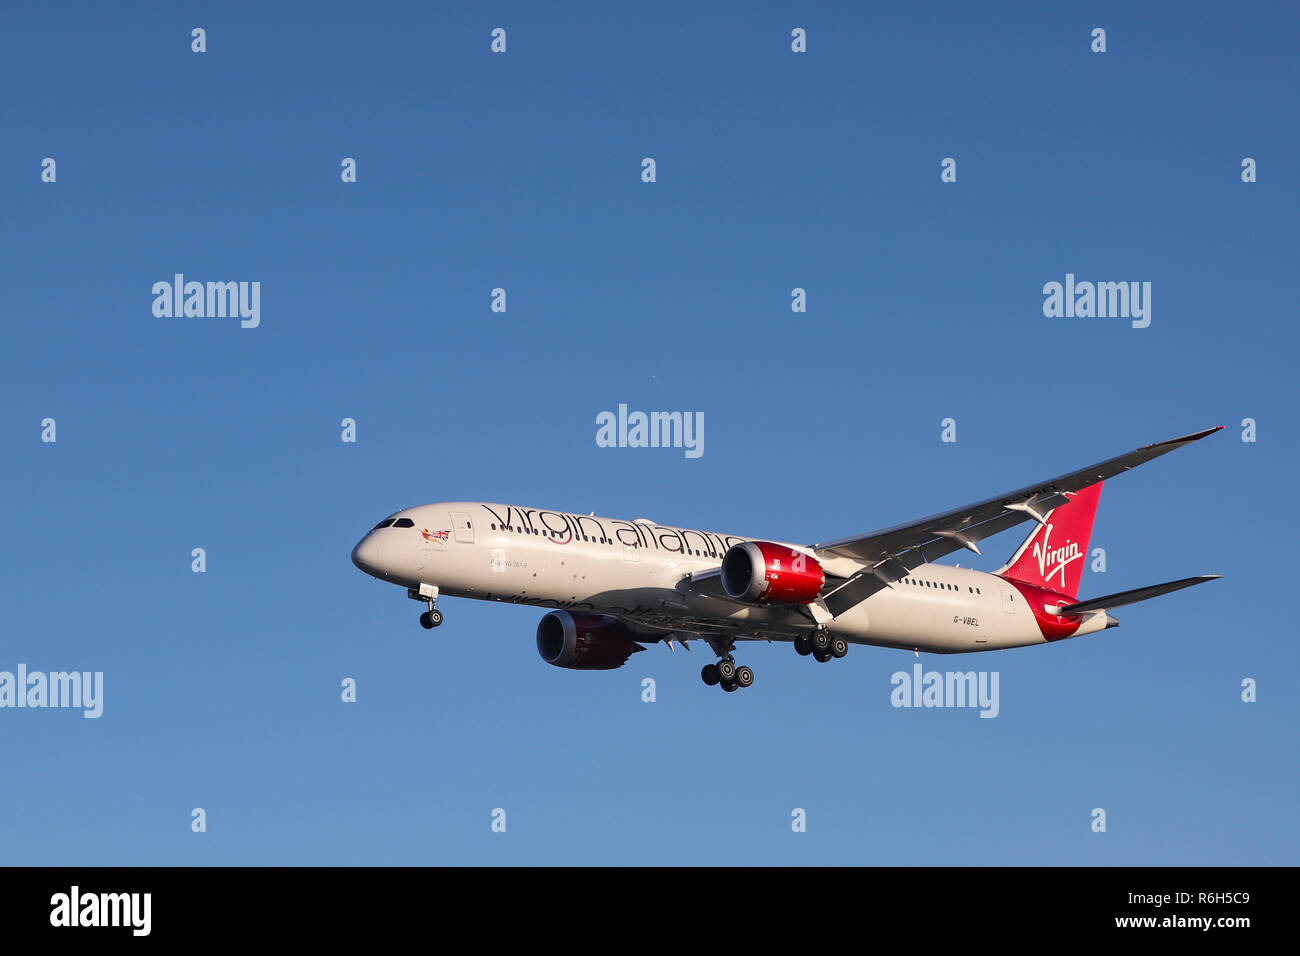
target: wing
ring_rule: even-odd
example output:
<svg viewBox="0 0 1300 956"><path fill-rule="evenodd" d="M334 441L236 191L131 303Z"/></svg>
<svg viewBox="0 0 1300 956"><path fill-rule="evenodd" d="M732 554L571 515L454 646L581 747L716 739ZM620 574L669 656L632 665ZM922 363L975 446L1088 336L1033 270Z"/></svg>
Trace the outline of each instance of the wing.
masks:
<svg viewBox="0 0 1300 956"><path fill-rule="evenodd" d="M822 595L829 610L837 615L908 574L911 570L963 548L979 553L978 542L1028 520L1042 521L1044 514L1068 501L1074 493L1221 430L1221 426L1146 446L1129 453L967 506L904 525L811 546L821 560L849 559L865 566L836 589Z"/></svg>

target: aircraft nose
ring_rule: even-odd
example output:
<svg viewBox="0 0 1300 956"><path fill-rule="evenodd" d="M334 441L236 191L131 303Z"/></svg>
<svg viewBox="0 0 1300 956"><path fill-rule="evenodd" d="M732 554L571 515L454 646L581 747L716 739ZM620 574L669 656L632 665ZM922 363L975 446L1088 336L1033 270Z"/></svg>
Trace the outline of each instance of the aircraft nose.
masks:
<svg viewBox="0 0 1300 956"><path fill-rule="evenodd" d="M351 555L352 562L361 570L374 576L381 574L380 565L380 546L375 539L375 535L371 533L364 537L354 548Z"/></svg>

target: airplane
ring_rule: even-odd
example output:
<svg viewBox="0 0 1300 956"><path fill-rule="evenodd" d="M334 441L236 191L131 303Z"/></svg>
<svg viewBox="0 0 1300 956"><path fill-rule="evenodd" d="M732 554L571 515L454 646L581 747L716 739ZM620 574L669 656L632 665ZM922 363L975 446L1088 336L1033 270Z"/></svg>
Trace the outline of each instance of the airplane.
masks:
<svg viewBox="0 0 1300 956"><path fill-rule="evenodd" d="M408 597L428 605L419 621L427 630L443 623L437 600L443 595L547 608L536 630L537 653L550 665L577 670L617 669L647 644L704 641L719 660L701 668L703 683L731 692L754 684L753 670L734 661L737 641L790 641L797 653L823 663L845 657L851 644L948 654L1048 644L1118 626L1110 610L1218 578L1210 573L1080 601L1078 591L1102 484L1114 476L1223 429L1219 426L1142 448L1075 471L911 523L817 544L802 545L668 526L643 518L625 520L483 502L442 502L400 510L381 521L353 548L352 563L378 580L405 587ZM979 541L1029 521L1034 528L1002 567L990 573L934 562L963 548L980 555Z"/></svg>

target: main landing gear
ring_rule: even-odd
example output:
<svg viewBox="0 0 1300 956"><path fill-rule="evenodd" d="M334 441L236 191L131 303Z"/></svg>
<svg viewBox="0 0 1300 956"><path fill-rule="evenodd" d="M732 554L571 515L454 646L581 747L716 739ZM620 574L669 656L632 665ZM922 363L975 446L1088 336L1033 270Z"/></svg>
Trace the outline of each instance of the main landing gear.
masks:
<svg viewBox="0 0 1300 956"><path fill-rule="evenodd" d="M754 679L754 674L751 668L744 665L737 667L732 656L728 653L716 664L712 663L704 665L701 672L701 677L704 683L709 686L721 685L724 691L730 693L740 688L752 686Z"/></svg>
<svg viewBox="0 0 1300 956"><path fill-rule="evenodd" d="M818 662L823 663L846 656L848 649L847 641L841 637L832 636L825 628L817 628L809 634L798 636L794 642L795 651L802 656L812 655Z"/></svg>

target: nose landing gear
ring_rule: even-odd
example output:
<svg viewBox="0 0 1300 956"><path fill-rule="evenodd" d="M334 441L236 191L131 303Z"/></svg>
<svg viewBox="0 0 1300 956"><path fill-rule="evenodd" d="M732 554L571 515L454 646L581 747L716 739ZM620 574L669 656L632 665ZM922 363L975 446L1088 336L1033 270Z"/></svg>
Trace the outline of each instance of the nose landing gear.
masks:
<svg viewBox="0 0 1300 956"><path fill-rule="evenodd" d="M438 595L438 589L435 585L421 584L418 590L413 588L408 588L407 594L410 599L427 603L428 609L419 616L419 624L426 629L430 629L440 626L443 621L443 614L435 607Z"/></svg>

